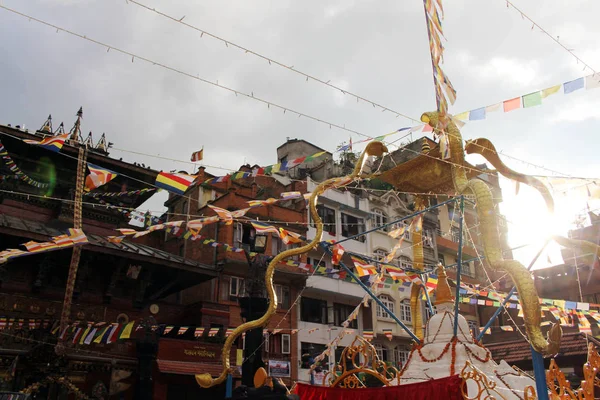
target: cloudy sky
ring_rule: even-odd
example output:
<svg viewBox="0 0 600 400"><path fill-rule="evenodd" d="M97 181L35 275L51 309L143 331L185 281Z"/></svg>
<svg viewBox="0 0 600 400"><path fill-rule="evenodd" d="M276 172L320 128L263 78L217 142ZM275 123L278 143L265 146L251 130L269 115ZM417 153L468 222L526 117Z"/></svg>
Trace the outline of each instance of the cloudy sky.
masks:
<svg viewBox="0 0 600 400"><path fill-rule="evenodd" d="M80 105L84 108L83 132L93 131L96 138L104 131L117 148L188 161L191 152L204 146L206 165L235 169L245 162L266 165L276 162L276 148L288 138L303 138L331 151L351 135L347 132L287 113L196 80L91 43L0 9L0 89L0 123L22 124L37 129L49 113L70 128ZM311 1L173 1L139 0L141 2L198 27L416 119L435 105L422 1L371 1L367 0ZM113 46L269 101L374 137L415 123L355 99L220 42L124 0L2 0L2 5ZM445 2L445 70L458 92L458 100L451 110L455 114L522 95L592 73L574 58L502 0L458 0ZM485 121L475 121L462 128L464 138L488 137L506 154L573 176L599 177L598 136L600 125L600 90L581 90L568 95L558 94L547 99L542 106L489 116ZM518 0L513 3L590 65L600 71L600 27L595 18L600 12L600 3L593 0L547 0L542 9L534 3ZM514 240L529 237L527 227L546 215L530 212L543 207L536 194L523 189L517 198L510 183L505 189L507 217L519 227ZM145 163L156 169L185 169L191 166L114 150L112 156ZM505 157L508 166L527 173L549 175L547 171ZM565 219L585 207L585 198L561 213ZM223 170L208 168L211 173L222 174ZM362 138L352 133L354 142Z"/></svg>

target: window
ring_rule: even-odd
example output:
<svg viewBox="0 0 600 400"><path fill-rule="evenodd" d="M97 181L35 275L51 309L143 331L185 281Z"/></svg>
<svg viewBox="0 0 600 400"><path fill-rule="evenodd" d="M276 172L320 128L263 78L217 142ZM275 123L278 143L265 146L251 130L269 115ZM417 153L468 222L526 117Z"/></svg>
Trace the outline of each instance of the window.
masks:
<svg viewBox="0 0 600 400"><path fill-rule="evenodd" d="M188 204L187 200L182 202L181 213L182 214L187 215L188 213Z"/></svg>
<svg viewBox="0 0 600 400"><path fill-rule="evenodd" d="M248 250L252 250L248 247L253 245L256 234L256 230L249 225L239 223L235 223L234 227L233 236L233 247L244 248L245 246Z"/></svg>
<svg viewBox="0 0 600 400"><path fill-rule="evenodd" d="M243 279L238 277L230 277L229 290L229 300L232 301L237 301L237 298L243 296Z"/></svg>
<svg viewBox="0 0 600 400"><path fill-rule="evenodd" d="M381 362L382 361L388 361L388 349L380 344L375 344L375 347L377 355Z"/></svg>
<svg viewBox="0 0 600 400"><path fill-rule="evenodd" d="M401 268L406 269L412 269L413 265L412 266L412 261L409 257L405 256L400 256L400 261L399 259L400 266Z"/></svg>
<svg viewBox="0 0 600 400"><path fill-rule="evenodd" d="M305 297L301 297L301 320L307 322L317 323L322 324L328 324L327 311L327 302L323 300L314 299Z"/></svg>
<svg viewBox="0 0 600 400"><path fill-rule="evenodd" d="M451 235L452 241L457 243L460 242L460 229L456 227L452 226L451 229Z"/></svg>
<svg viewBox="0 0 600 400"><path fill-rule="evenodd" d="M290 354L291 352L291 335L289 334L282 334L281 337L281 353L284 354Z"/></svg>
<svg viewBox="0 0 600 400"><path fill-rule="evenodd" d="M477 336L479 333L479 323L478 325L477 321L471 320L467 320L469 327L470 330L473 337L477 337Z"/></svg>
<svg viewBox="0 0 600 400"><path fill-rule="evenodd" d="M374 217L374 227L379 227L383 225L387 224L387 217L384 212L378 209L374 209L373 211ZM387 227L383 229L387 232Z"/></svg>
<svg viewBox="0 0 600 400"><path fill-rule="evenodd" d="M434 243L433 234L431 231L432 230L424 230L423 238L423 242L424 246L430 247L434 247Z"/></svg>
<svg viewBox="0 0 600 400"><path fill-rule="evenodd" d="M279 160L280 164L281 162L282 164L287 162L287 156L288 155L284 156Z"/></svg>
<svg viewBox="0 0 600 400"><path fill-rule="evenodd" d="M322 352L326 350L326 345L313 343L301 342L301 368L306 369L310 368L314 362L314 358L321 354ZM325 357L319 364L320 366L328 370L328 353Z"/></svg>
<svg viewBox="0 0 600 400"><path fill-rule="evenodd" d="M439 256L438 254L438 263L443 264L441 265L445 266L445 261L444 256L440 254Z"/></svg>
<svg viewBox="0 0 600 400"><path fill-rule="evenodd" d="M470 277L475 277L476 275L474 266L474 262L463 262L462 264L461 271L461 275L467 276ZM457 266L458 264L458 258L455 259Z"/></svg>
<svg viewBox="0 0 600 400"><path fill-rule="evenodd" d="M318 214L319 215L324 225L324 231L328 233L333 236L336 235L336 214L335 210L324 206L321 203L316 206ZM314 228L314 220L312 225Z"/></svg>
<svg viewBox="0 0 600 400"><path fill-rule="evenodd" d="M399 317L402 321L407 322L412 322L411 308L410 304L410 300L406 299L407 300L403 300L400 304L400 310Z"/></svg>
<svg viewBox="0 0 600 400"><path fill-rule="evenodd" d="M399 345L395 347L394 352L394 356L397 368L401 368L408 360L410 354L410 350L404 345Z"/></svg>
<svg viewBox="0 0 600 400"><path fill-rule="evenodd" d="M388 253L386 250L382 249L376 249L373 254L375 259L376 259L379 261L383 262L384 258L386 257Z"/></svg>
<svg viewBox="0 0 600 400"><path fill-rule="evenodd" d="M347 214L341 212L342 226L342 236L349 237L357 235L365 231L364 220L360 218ZM353 239L361 242L365 242L366 238L364 234Z"/></svg>
<svg viewBox="0 0 600 400"><path fill-rule="evenodd" d="M278 308L281 309L288 310L290 307L290 291L288 286L284 286L275 284L275 292L277 296L278 302Z"/></svg>
<svg viewBox="0 0 600 400"><path fill-rule="evenodd" d="M391 313L394 313L394 300L390 297L386 295L381 295L380 294L379 299L387 308ZM378 304L377 307L376 314L378 318L391 318L389 314Z"/></svg>
<svg viewBox="0 0 600 400"><path fill-rule="evenodd" d="M334 303L333 307L334 311L334 324L341 327L342 325L354 310L356 307L354 306ZM348 328L357 329L357 320L355 319L349 322Z"/></svg>

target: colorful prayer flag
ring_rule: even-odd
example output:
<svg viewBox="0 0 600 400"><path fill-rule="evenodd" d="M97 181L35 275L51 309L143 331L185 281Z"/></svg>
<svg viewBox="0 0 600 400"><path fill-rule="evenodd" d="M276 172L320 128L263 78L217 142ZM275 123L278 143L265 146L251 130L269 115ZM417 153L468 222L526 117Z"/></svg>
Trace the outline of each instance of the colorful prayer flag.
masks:
<svg viewBox="0 0 600 400"><path fill-rule="evenodd" d="M120 334L119 339L129 339L131 336L132 331L135 323L135 321L132 321L125 325L125 326Z"/></svg>
<svg viewBox="0 0 600 400"><path fill-rule="evenodd" d="M217 335L220 329L221 328L210 328L208 335L209 337L213 337Z"/></svg>
<svg viewBox="0 0 600 400"><path fill-rule="evenodd" d="M585 82L586 90L588 90L600 87L600 73L596 73L585 77Z"/></svg>
<svg viewBox="0 0 600 400"><path fill-rule="evenodd" d="M87 165L90 172L85 181L85 187L86 191L90 191L107 183L113 179L118 175L116 172L88 163Z"/></svg>
<svg viewBox="0 0 600 400"><path fill-rule="evenodd" d="M365 340L370 341L373 339L374 335L373 331L371 330L364 330L362 336Z"/></svg>
<svg viewBox="0 0 600 400"><path fill-rule="evenodd" d="M541 97L544 98L548 97L558 92L562 86L563 85L558 85L543 89L541 93Z"/></svg>
<svg viewBox="0 0 600 400"><path fill-rule="evenodd" d="M582 77L568 82L565 82L563 85L564 94L568 94L580 89L584 88L584 78Z"/></svg>
<svg viewBox="0 0 600 400"><path fill-rule="evenodd" d="M485 107L486 114L491 112L495 112L499 110L502 105L502 103L495 103L497 104L490 105Z"/></svg>
<svg viewBox="0 0 600 400"><path fill-rule="evenodd" d="M521 107L521 97L517 97L503 102L503 108L505 113L517 109Z"/></svg>
<svg viewBox="0 0 600 400"><path fill-rule="evenodd" d="M351 258L354 264L359 277L370 275L375 275L377 272L377 268L374 266L369 264L364 260L352 255Z"/></svg>
<svg viewBox="0 0 600 400"><path fill-rule="evenodd" d="M391 341L393 339L393 335L392 330L393 329L385 328L382 330L387 339Z"/></svg>
<svg viewBox="0 0 600 400"><path fill-rule="evenodd" d="M502 325L504 326L500 326L501 330L503 331L507 331L511 332L514 331L513 327L509 325Z"/></svg>
<svg viewBox="0 0 600 400"><path fill-rule="evenodd" d="M207 206L212 209L219 217L224 223L225 221L225 225L230 225L233 223L233 219L232 214L231 212L225 209L211 205Z"/></svg>
<svg viewBox="0 0 600 400"><path fill-rule="evenodd" d="M70 134L69 133L56 136L48 137L39 142L34 140L23 140L27 143L33 145L37 145L51 151L59 152L68 138Z"/></svg>
<svg viewBox="0 0 600 400"><path fill-rule="evenodd" d="M534 106L538 106L542 104L542 95L540 91L532 93L522 96L523 108L533 107Z"/></svg>
<svg viewBox="0 0 600 400"><path fill-rule="evenodd" d="M340 262L344 253L345 249L339 244L334 244L332 247L332 264L337 266Z"/></svg>
<svg viewBox="0 0 600 400"><path fill-rule="evenodd" d="M163 335L166 335L174 329L174 326L166 326L163 332Z"/></svg>
<svg viewBox="0 0 600 400"><path fill-rule="evenodd" d="M89 242L87 238L82 229L69 228L68 231L69 238L76 244L82 244L87 243Z"/></svg>
<svg viewBox="0 0 600 400"><path fill-rule="evenodd" d="M473 110L471 110L469 114L469 120L481 120L485 119L486 115L486 111L485 107L484 107Z"/></svg>
<svg viewBox="0 0 600 400"><path fill-rule="evenodd" d="M191 154L191 161L193 162L197 162L202 160L203 158L203 147L202 149Z"/></svg>
<svg viewBox="0 0 600 400"><path fill-rule="evenodd" d="M188 331L189 327L185 326L181 326L183 327L180 327L177 334L179 335L183 335L184 334Z"/></svg>
<svg viewBox="0 0 600 400"><path fill-rule="evenodd" d="M155 185L160 188L164 189L173 193L183 195L194 181L196 178L196 176L180 173L170 173L160 172L156 179Z"/></svg>
<svg viewBox="0 0 600 400"><path fill-rule="evenodd" d="M279 235L284 244L292 244L301 243L304 241L303 240L299 234L292 232L286 230L282 228L279 228Z"/></svg>
<svg viewBox="0 0 600 400"><path fill-rule="evenodd" d="M277 228L273 226L263 222L255 221L251 221L252 226L253 226L256 231L257 234L265 234L270 232L279 235L279 232Z"/></svg>
<svg viewBox="0 0 600 400"><path fill-rule="evenodd" d="M200 327L198 327L195 329L194 336L198 338L198 337L202 337L202 336L204 332L204 328Z"/></svg>

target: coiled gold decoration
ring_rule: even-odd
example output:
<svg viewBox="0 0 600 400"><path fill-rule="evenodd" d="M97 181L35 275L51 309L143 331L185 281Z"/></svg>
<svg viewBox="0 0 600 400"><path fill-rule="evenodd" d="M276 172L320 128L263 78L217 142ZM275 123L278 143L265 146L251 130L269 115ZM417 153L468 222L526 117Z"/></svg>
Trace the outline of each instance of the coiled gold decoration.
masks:
<svg viewBox="0 0 600 400"><path fill-rule="evenodd" d="M307 244L301 247L287 250L275 256L271 261L266 269L265 280L269 302L267 310L263 316L257 320L249 321L237 327L232 334L228 336L223 347L222 354L222 363L223 367L222 371L218 377L213 379L209 373L200 374L195 376L197 383L204 388L208 388L223 383L230 372L230 353L233 342L244 332L257 328L266 326L269 320L276 311L277 305L277 299L274 288L273 279L275 268L279 262L291 256L304 254L310 251L320 242L323 231L323 224L318 214L316 207L317 197L332 187L340 187L346 185L361 175L362 168L367 156L381 156L388 151L385 145L380 142L371 142L367 146L358 160L352 173L346 177L340 178L333 178L326 180L317 186L313 192L309 200L309 210L316 227L316 233L314 238Z"/></svg>
<svg viewBox="0 0 600 400"><path fill-rule="evenodd" d="M515 260L504 260L498 229L498 221L490 188L483 181L476 179L468 180L465 169L463 142L460 131L450 119L445 119L446 126L444 130L448 136L450 147L450 157L453 183L456 194L473 193L476 198L478 216L486 261L494 271L504 271L510 275L517 289L523 310L525 326L530 343L535 350L545 355L555 354L559 350L561 333L560 325L556 324L552 327L547 340L543 336L540 325L541 321L541 311L538 294L529 271L519 262ZM429 112L422 115L421 120L434 128L442 126L439 112ZM519 179L528 184L536 184L532 179L524 179L525 175L514 173L508 178ZM546 197L547 201L552 198L548 193ZM478 146L469 147L473 149ZM489 155L491 152L484 152Z"/></svg>

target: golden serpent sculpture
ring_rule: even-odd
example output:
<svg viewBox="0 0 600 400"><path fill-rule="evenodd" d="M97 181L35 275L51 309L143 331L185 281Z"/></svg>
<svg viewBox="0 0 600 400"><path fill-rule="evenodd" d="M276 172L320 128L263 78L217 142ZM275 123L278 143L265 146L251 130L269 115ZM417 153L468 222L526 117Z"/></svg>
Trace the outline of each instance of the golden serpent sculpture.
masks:
<svg viewBox="0 0 600 400"><path fill-rule="evenodd" d="M388 151L385 145L380 142L370 142L361 155L356 164L352 173L345 177L339 178L332 178L324 181L317 186L313 192L309 200L309 209L311 216L315 222L316 232L315 236L310 242L303 246L298 248L290 249L278 254L273 258L266 269L265 280L269 302L267 310L263 316L257 320L249 321L237 327L232 334L228 336L223 347L222 354L222 371L218 377L214 378L208 373L200 374L195 376L197 383L204 388L208 388L223 383L226 379L230 371L230 353L233 342L244 332L260 327L265 326L276 311L277 305L277 299L274 288L273 279L276 265L286 258L292 256L304 254L311 250L320 242L323 231L323 225L316 208L317 197L330 188L345 186L361 175L362 169L367 156L381 156Z"/></svg>
<svg viewBox="0 0 600 400"><path fill-rule="evenodd" d="M535 350L545 355L551 355L557 353L559 349L562 332L559 324L555 324L548 334L548 341L542 334L540 325L541 321L541 311L538 294L529 271L518 261L509 259L505 260L502 252L500 236L498 230L498 222L491 191L487 184L478 179L468 179L466 174L463 144L461 133L455 124L447 117L443 122L439 112L429 112L422 115L421 120L436 129L445 125L444 132L448 137L450 152L451 172L454 189L457 194L471 193L476 197L477 210L486 263L495 271L504 271L511 277L518 291L523 310L525 326L529 340ZM542 190L534 178L529 177L504 169L509 178L516 179ZM469 148L473 153L475 148L481 148L472 142ZM547 203L552 196L545 196ZM491 150L484 155L490 155ZM493 160L498 165L498 160Z"/></svg>
<svg viewBox="0 0 600 400"><path fill-rule="evenodd" d="M411 285L411 295L410 299L411 313L413 317L413 331L419 340L422 340L424 336L423 331L423 327L422 310L420 302L420 298L421 289L426 290L422 285ZM424 256L422 234L422 229L417 229L414 223L411 226L411 235L413 246L413 268L419 271L423 271L424 267ZM418 195L415 199L415 211L423 211L426 207L424 198Z"/></svg>

